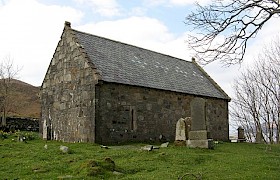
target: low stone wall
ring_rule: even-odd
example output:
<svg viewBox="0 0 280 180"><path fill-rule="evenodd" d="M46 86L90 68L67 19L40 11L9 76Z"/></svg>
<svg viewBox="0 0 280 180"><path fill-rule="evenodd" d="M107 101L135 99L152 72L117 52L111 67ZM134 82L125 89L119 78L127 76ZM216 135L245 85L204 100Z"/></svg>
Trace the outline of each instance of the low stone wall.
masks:
<svg viewBox="0 0 280 180"><path fill-rule="evenodd" d="M0 127L1 130L8 131L13 131L17 130L24 131L30 131L39 132L39 119L28 118L12 117L7 117L6 122L6 126L4 127Z"/></svg>

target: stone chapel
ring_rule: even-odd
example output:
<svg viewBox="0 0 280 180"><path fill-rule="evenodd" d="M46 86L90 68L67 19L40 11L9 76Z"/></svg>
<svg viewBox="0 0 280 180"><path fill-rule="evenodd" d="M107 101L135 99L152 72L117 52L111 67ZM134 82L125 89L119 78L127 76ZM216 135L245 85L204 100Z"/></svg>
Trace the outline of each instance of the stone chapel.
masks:
<svg viewBox="0 0 280 180"><path fill-rule="evenodd" d="M139 47L72 29L70 22L65 22L65 26L44 78L41 88L41 96L42 110L40 130L44 139L51 139L69 142L88 142L104 144L131 142L158 141L163 138L169 141L174 141L177 120L183 117L191 117L191 112L190 102L196 97L203 98L205 102L204 111L205 115L206 129L214 140L228 141L229 137L228 106L230 98L220 87L194 60L188 61L180 59Z"/></svg>

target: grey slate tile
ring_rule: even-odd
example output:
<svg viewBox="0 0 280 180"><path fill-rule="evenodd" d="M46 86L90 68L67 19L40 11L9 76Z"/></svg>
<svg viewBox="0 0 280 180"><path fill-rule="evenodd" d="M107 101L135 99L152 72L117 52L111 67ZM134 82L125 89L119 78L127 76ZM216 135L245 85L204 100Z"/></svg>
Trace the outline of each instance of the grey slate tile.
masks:
<svg viewBox="0 0 280 180"><path fill-rule="evenodd" d="M216 87L194 63L166 55L138 47L119 42L75 30L73 30L80 44L82 45L90 59L101 73L102 79L104 81L125 84L160 89L196 95L225 99L229 99L220 89Z"/></svg>

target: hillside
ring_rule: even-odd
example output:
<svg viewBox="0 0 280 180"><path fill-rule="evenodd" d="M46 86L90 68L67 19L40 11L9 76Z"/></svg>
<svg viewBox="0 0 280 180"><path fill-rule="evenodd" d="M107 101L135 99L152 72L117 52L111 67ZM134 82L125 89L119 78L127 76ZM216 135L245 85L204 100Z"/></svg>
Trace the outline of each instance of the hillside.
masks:
<svg viewBox="0 0 280 180"><path fill-rule="evenodd" d="M8 112L8 116L26 117L39 118L40 116L40 102L39 95L40 87L36 87L21 81L17 80L12 80L11 87L10 89L9 87L9 91Z"/></svg>

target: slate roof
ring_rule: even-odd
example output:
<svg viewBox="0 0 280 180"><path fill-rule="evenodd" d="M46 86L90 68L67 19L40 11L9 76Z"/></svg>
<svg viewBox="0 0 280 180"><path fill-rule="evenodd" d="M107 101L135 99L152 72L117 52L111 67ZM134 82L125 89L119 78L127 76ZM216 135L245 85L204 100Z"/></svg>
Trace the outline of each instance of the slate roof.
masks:
<svg viewBox="0 0 280 180"><path fill-rule="evenodd" d="M159 53L131 45L108 39L94 35L78 31L72 29L75 34L80 44L84 49L90 59L99 71L103 81L110 82L153 88L178 92L202 96L212 97L230 100L230 99L227 95L195 62L191 62L180 59Z"/></svg>

